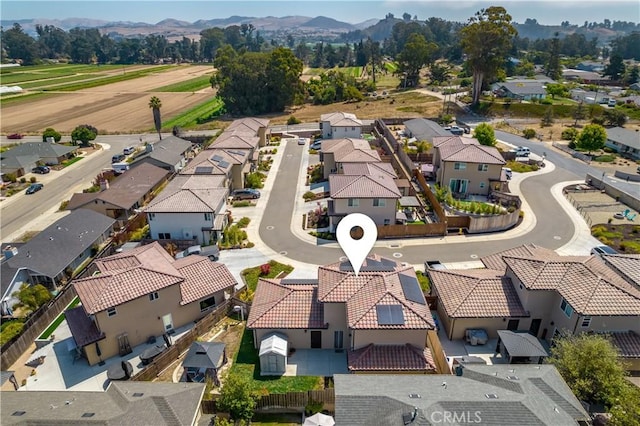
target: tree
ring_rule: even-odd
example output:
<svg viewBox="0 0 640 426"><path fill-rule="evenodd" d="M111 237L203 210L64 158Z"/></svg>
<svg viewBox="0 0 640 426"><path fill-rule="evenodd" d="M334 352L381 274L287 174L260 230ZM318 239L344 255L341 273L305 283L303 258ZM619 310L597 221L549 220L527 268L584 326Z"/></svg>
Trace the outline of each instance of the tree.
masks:
<svg viewBox="0 0 640 426"><path fill-rule="evenodd" d="M11 295L19 300L18 306L24 307L30 311L33 312L53 298L51 294L47 288L40 284L31 285L27 284L22 284L18 290Z"/></svg>
<svg viewBox="0 0 640 426"><path fill-rule="evenodd" d="M573 112L573 117L575 120L574 127L577 126L579 120L585 119L586 115L582 101L575 107L575 108Z"/></svg>
<svg viewBox="0 0 640 426"><path fill-rule="evenodd" d="M606 131L601 125L595 124L590 124L585 126L579 135L576 141L577 146L581 149L586 150L591 154L591 151L602 149L604 147L607 137Z"/></svg>
<svg viewBox="0 0 640 426"><path fill-rule="evenodd" d="M36 42L32 37L25 33L21 26L17 23L14 23L13 27L8 30L2 30L0 34L0 48L10 59L17 60L21 60L24 65L31 65L35 62L37 55Z"/></svg>
<svg viewBox="0 0 640 426"><path fill-rule="evenodd" d="M546 90L547 94L551 95L554 100L556 95L560 97L566 97L569 95L569 91L567 89L563 84L558 84L550 83L546 85Z"/></svg>
<svg viewBox="0 0 640 426"><path fill-rule="evenodd" d="M476 13L474 17L470 18L468 25L461 30L461 41L463 50L467 56L467 63L473 74L472 100L474 104L478 104L484 80L493 75L505 63L505 59L510 49L511 40L518 33L511 24L512 19L505 8L492 6Z"/></svg>
<svg viewBox="0 0 640 426"><path fill-rule="evenodd" d="M562 75L561 66L559 58L560 54L560 46L559 33L555 31L554 37L551 41L551 50L549 55L549 59L546 65L546 70L545 68L546 75L554 80L559 80Z"/></svg>
<svg viewBox="0 0 640 426"><path fill-rule="evenodd" d="M623 127L626 123L628 119L624 111L617 109L605 109L603 113L603 117L605 125L610 126L619 127Z"/></svg>
<svg viewBox="0 0 640 426"><path fill-rule="evenodd" d="M451 69L445 64L434 63L430 68L431 81L435 83L443 83L449 80Z"/></svg>
<svg viewBox="0 0 640 426"><path fill-rule="evenodd" d="M152 109L153 115L154 124L155 128L158 133L160 141L162 139L161 132L162 125L161 122L161 115L160 110L162 106L161 100L155 96L151 96L148 106Z"/></svg>
<svg viewBox="0 0 640 426"><path fill-rule="evenodd" d="M606 336L582 333L577 335L567 335L554 339L554 344L551 350L551 356L548 360L556 367L567 384L578 399L594 404L604 404L613 416L612 423L630 425L637 424L640 419L640 397L638 391L625 380L626 373L618 358L619 354L617 349Z"/></svg>
<svg viewBox="0 0 640 426"><path fill-rule="evenodd" d="M632 84L635 83L640 82L640 68L636 65L629 70L627 81L628 84Z"/></svg>
<svg viewBox="0 0 640 426"><path fill-rule="evenodd" d="M249 381L243 376L235 374L230 374L224 384L221 391L220 397L217 401L218 408L222 411L229 412L235 420L243 420L247 421L252 418L257 401L256 395L251 389Z"/></svg>
<svg viewBox="0 0 640 426"><path fill-rule="evenodd" d="M497 142L495 137L495 133L493 127L487 123L481 123L474 129L473 137L476 138L481 145L490 146L495 146Z"/></svg>
<svg viewBox="0 0 640 426"><path fill-rule="evenodd" d="M85 124L77 126L71 133L72 142L76 143L78 141L82 142L83 145L88 145L89 142L96 139L98 132L96 128L90 125Z"/></svg>
<svg viewBox="0 0 640 426"><path fill-rule="evenodd" d="M545 112L542 118L541 123L542 127L547 127L552 125L554 121L554 116L553 109L550 105L545 111Z"/></svg>
<svg viewBox="0 0 640 426"><path fill-rule="evenodd" d="M43 133L43 142L47 142L47 137L51 137L53 138L55 142L59 142L61 139L62 135L54 129L52 128L46 128Z"/></svg>
<svg viewBox="0 0 640 426"><path fill-rule="evenodd" d="M432 62L432 56L438 48L436 44L427 42L423 34L413 34L410 35L403 49L397 56L398 68L398 74L406 73L406 77L409 86L416 87L419 81L420 70L426 65Z"/></svg>
<svg viewBox="0 0 640 426"><path fill-rule="evenodd" d="M624 76L625 70L625 65L622 57L619 53L615 53L610 56L609 64L605 68L603 72L603 76L610 76L612 81L618 81L623 74Z"/></svg>

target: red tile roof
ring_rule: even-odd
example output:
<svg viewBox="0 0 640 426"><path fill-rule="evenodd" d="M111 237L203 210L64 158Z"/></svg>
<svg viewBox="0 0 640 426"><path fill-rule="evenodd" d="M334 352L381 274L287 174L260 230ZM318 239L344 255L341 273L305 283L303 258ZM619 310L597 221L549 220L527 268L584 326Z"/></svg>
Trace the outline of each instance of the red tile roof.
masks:
<svg viewBox="0 0 640 426"><path fill-rule="evenodd" d="M498 148L480 145L476 139L466 138L458 136L452 137L445 136L443 137L434 137L434 147L439 150L442 161L468 162L473 163L498 164L506 164L506 162L497 149Z"/></svg>
<svg viewBox="0 0 640 426"><path fill-rule="evenodd" d="M381 158L376 150L372 150L369 142L363 139L347 138L342 139L335 139L323 141L322 146L322 153L334 153L334 161L337 163L368 163L373 162L377 163L381 162Z"/></svg>
<svg viewBox="0 0 640 426"><path fill-rule="evenodd" d="M369 175L364 175L358 176L352 175L332 174L329 176L330 196L335 199L344 198L386 198L397 199L402 196L393 178L386 174L380 174L375 176Z"/></svg>
<svg viewBox="0 0 640 426"><path fill-rule="evenodd" d="M138 298L172 285L180 285L182 305L190 303L209 296L221 290L235 285L236 281L224 265L211 262L208 258L195 255L176 261L158 243L156 242L135 249L96 260L100 274L73 282L74 286L87 313L93 314Z"/></svg>
<svg viewBox="0 0 640 426"><path fill-rule="evenodd" d="M499 271L478 269L478 270L447 271L439 270L429 270L428 273L432 284L448 316L458 318L522 317L529 316L528 312L524 310L517 294L509 278L503 276L503 272Z"/></svg>
<svg viewBox="0 0 640 426"><path fill-rule="evenodd" d="M247 328L278 329L314 329L327 327L324 318L324 308L317 298L317 285L305 284L282 284L278 279L260 279L257 286L252 306L247 321Z"/></svg>
<svg viewBox="0 0 640 426"><path fill-rule="evenodd" d="M619 350L621 357L626 358L640 358L640 335L631 330L627 332L615 332L610 334L613 343Z"/></svg>
<svg viewBox="0 0 640 426"><path fill-rule="evenodd" d="M506 265L503 260L503 256L511 256L527 258L545 259L546 258L557 258L558 255L552 250L537 246L534 244L526 244L519 246L486 256L480 258L486 268L490 269L503 271L506 270Z"/></svg>
<svg viewBox="0 0 640 426"><path fill-rule="evenodd" d="M375 371L418 371L428 373L435 373L436 368L430 350L427 348L421 349L410 344L400 345L378 345L370 344L362 348L347 353L348 365L349 370L353 372L364 371L372 372Z"/></svg>

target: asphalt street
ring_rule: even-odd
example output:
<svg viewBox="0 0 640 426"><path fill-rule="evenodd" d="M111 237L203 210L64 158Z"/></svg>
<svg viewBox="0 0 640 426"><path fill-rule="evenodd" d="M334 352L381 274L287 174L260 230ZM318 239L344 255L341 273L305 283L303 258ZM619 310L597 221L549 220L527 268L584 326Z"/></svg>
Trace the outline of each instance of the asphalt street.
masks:
<svg viewBox="0 0 640 426"><path fill-rule="evenodd" d="M379 254L413 264L421 263L426 259L438 259L444 262L450 262L475 259L479 256L527 243L533 243L552 249L559 248L568 242L574 234L574 225L562 208L550 194L550 188L557 182L580 179L579 175L557 168L552 172L533 176L524 180L520 186L538 221L532 231L521 237L503 240L498 233L488 241L472 241L474 237L469 237L470 242L460 243L453 243L437 237L442 243L438 244L431 240L429 245L405 245L380 247L380 244L373 250ZM345 254L340 249L320 243L312 245L297 238L290 230L290 222L294 204L296 189L292 183L297 181L304 148L294 144L286 144L284 156L259 228L259 232L262 242L273 250L297 261L316 264L325 264L335 261ZM302 220L295 217L292 220Z"/></svg>

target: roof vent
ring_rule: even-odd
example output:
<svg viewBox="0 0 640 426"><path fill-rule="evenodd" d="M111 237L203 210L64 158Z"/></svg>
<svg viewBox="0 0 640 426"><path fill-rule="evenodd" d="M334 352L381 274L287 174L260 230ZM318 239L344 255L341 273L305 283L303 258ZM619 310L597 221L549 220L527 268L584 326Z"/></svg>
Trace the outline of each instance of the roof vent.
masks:
<svg viewBox="0 0 640 426"><path fill-rule="evenodd" d="M15 411L10 415L15 416L21 416L27 413L25 412L27 411L23 411L19 410L21 411Z"/></svg>
<svg viewBox="0 0 640 426"><path fill-rule="evenodd" d="M411 393L410 395L409 393L409 398L421 398L421 395L416 393Z"/></svg>
<svg viewBox="0 0 640 426"><path fill-rule="evenodd" d="M86 412L81 415L82 418L89 418L94 416L96 414L92 412Z"/></svg>
<svg viewBox="0 0 640 426"><path fill-rule="evenodd" d="M145 394L144 393L138 392L134 393L131 395L134 397L141 397Z"/></svg>
<svg viewBox="0 0 640 426"><path fill-rule="evenodd" d="M485 394L485 397L488 399L498 399L498 396L495 394Z"/></svg>
<svg viewBox="0 0 640 426"><path fill-rule="evenodd" d="M509 379L512 380L516 381L514 380L518 380L520 379L516 376L514 375L510 375L506 377Z"/></svg>

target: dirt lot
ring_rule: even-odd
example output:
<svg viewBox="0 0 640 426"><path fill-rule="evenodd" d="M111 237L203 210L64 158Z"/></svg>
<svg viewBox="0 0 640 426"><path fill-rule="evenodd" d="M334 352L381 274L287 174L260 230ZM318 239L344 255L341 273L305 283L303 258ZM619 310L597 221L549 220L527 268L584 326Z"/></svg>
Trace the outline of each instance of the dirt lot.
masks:
<svg viewBox="0 0 640 426"><path fill-rule="evenodd" d="M149 91L159 87L191 79L212 72L212 66L178 66L173 70L154 74L136 79L68 93L51 93L46 96L7 106L2 108L2 132L7 133L22 132L20 133L39 132L48 127L53 127L60 132L67 133L80 124L89 123L105 133L135 133L153 129L153 118L148 106L149 98L154 94L162 100L162 117L171 117L211 98L214 93L212 88L194 93L154 93Z"/></svg>

